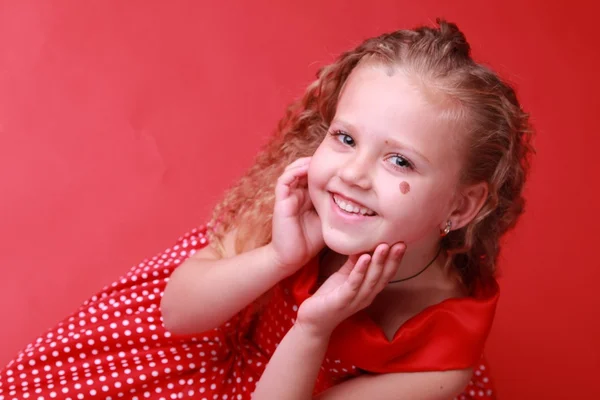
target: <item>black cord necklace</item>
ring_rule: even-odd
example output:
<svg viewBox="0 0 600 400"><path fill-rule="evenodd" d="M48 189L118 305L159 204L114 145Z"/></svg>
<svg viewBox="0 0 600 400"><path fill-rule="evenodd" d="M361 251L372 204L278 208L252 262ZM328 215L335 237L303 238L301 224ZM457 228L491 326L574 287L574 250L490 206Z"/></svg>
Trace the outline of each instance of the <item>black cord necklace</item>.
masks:
<svg viewBox="0 0 600 400"><path fill-rule="evenodd" d="M434 262L438 257L441 252L441 245L433 259L420 271L413 275L406 278L390 281L387 283L390 284L397 283L409 280L414 278L418 276L427 270Z"/></svg>
<svg viewBox="0 0 600 400"><path fill-rule="evenodd" d="M414 278L418 276L427 270L434 262L438 257L441 252L442 248L440 247L437 252L433 259L420 271L413 275L406 278L390 281L387 283L390 284L397 283L409 280ZM321 265L327 254L327 251L323 251L319 256L319 265Z"/></svg>

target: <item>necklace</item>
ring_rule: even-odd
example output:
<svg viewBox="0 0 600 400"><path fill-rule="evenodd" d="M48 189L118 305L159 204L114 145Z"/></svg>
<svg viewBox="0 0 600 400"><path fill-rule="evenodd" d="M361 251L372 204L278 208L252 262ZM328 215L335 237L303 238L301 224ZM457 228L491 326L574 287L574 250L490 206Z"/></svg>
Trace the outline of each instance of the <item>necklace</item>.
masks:
<svg viewBox="0 0 600 400"><path fill-rule="evenodd" d="M441 252L441 245L433 259L420 271L413 275L406 278L390 281L387 283L390 284L397 283L409 280L414 278L418 276L427 270L433 263L437 258Z"/></svg>
<svg viewBox="0 0 600 400"><path fill-rule="evenodd" d="M442 248L440 247L435 255L431 261L421 270L415 274L411 276L397 280L389 281L388 284L398 283L412 279L420 275L428 269L434 262L438 257L441 252ZM319 265L322 263L325 258L326 254L327 256L327 251L323 251L319 256Z"/></svg>

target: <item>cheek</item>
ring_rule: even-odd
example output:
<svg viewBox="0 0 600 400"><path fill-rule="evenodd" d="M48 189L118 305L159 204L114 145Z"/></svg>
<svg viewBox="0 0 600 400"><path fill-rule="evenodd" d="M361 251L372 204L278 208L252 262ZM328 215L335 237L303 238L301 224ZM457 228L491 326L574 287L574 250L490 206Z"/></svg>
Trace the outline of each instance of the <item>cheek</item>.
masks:
<svg viewBox="0 0 600 400"><path fill-rule="evenodd" d="M307 183L309 191L309 194L311 194L320 186L319 184L320 178L319 173L319 169L313 158L309 167L307 174Z"/></svg>
<svg viewBox="0 0 600 400"><path fill-rule="evenodd" d="M307 182L308 190L308 194L313 205L318 210L319 201L318 203L320 189L323 185L319 182L319 178L317 174L318 169L313 169L312 161L308 173Z"/></svg>
<svg viewBox="0 0 600 400"><path fill-rule="evenodd" d="M323 158L317 151L313 156L310 162L309 168L307 174L308 181L309 187L317 185L325 179L324 175L326 175L326 165L322 162Z"/></svg>
<svg viewBox="0 0 600 400"><path fill-rule="evenodd" d="M445 210L445 194L439 190L430 182L426 182L414 181L409 183L407 179L407 181L396 182L393 184L390 183L388 187L393 189L385 192L386 194L382 200L385 204L385 208L389 223L393 225L395 230L397 226L402 226L402 232L411 236L415 233L418 237L423 233L422 230L428 230L433 226L437 226L438 220Z"/></svg>
<svg viewBox="0 0 600 400"><path fill-rule="evenodd" d="M307 179L309 194L313 203L315 203L317 195L325 189L330 178L330 173L328 169L328 163L326 162L327 158L325 152L317 150L311 160L307 175Z"/></svg>
<svg viewBox="0 0 600 400"><path fill-rule="evenodd" d="M323 142L317 149L313 155L309 166L308 175L309 185L323 185L327 183L335 173L336 167L336 156Z"/></svg>
<svg viewBox="0 0 600 400"><path fill-rule="evenodd" d="M410 192L410 186L408 182L404 181L402 181L399 186L400 191L402 194L406 194Z"/></svg>

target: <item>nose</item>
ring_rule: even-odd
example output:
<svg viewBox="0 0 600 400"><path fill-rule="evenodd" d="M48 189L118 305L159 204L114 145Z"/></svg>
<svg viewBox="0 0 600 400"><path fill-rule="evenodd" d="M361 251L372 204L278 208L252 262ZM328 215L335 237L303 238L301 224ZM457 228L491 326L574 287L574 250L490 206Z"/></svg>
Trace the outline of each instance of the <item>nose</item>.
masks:
<svg viewBox="0 0 600 400"><path fill-rule="evenodd" d="M339 171L338 175L341 180L348 185L358 187L367 190L371 188L372 183L370 174L372 174L370 170L371 166L368 160L364 157L356 156L358 157L353 157L348 160Z"/></svg>

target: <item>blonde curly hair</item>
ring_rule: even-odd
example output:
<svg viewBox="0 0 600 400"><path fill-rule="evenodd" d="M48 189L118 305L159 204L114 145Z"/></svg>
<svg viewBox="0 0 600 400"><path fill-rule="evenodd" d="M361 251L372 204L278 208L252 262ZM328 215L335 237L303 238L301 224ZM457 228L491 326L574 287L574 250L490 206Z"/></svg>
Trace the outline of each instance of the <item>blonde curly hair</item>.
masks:
<svg viewBox="0 0 600 400"><path fill-rule="evenodd" d="M469 149L466 153L462 179L465 184L486 181L489 186L489 196L475 219L464 228L453 231L442 239L442 245L449 256L447 265L456 267L465 285L471 289L476 282L484 282L494 278L501 236L514 226L524 207L523 189L533 150L531 144L532 133L528 115L522 109L513 88L488 68L473 61L470 54L470 47L464 35L455 24L438 19L436 28L422 26L412 30L401 30L368 39L353 50L344 53L333 63L320 69L314 82L310 84L301 100L291 105L280 122L276 133L259 154L254 164L240 180L228 191L222 201L215 207L210 224L211 242L222 252L222 239L226 233L236 230L236 253L267 244L271 239L271 223L274 204L274 187L277 179L287 165L300 157L311 156L322 141L334 116L340 91L355 66L367 56L382 63L401 66L420 77L426 88L448 100L450 114L466 132Z"/></svg>

